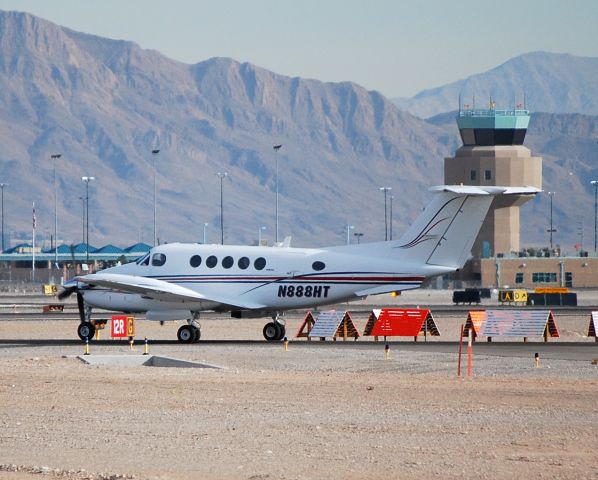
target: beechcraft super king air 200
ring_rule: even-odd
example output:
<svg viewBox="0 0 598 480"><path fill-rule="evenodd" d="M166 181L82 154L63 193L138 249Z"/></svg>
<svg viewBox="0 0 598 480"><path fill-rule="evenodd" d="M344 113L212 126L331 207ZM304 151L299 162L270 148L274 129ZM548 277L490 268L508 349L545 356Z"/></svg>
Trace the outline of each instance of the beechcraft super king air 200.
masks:
<svg viewBox="0 0 598 480"><path fill-rule="evenodd" d="M321 248L303 248L188 244L176 243L157 246L136 261L78 277L64 286L61 298L76 292L81 320L77 331L81 339L91 339L96 331L90 320L91 307L130 313L145 313L146 319L158 321L187 320L176 335L181 343L194 343L200 339L199 319L201 311L229 312L233 318L272 317L262 330L267 341L281 340L286 334L282 313L288 310L308 308L360 299L372 295L418 288L426 278L452 272L461 269L471 254L471 249L494 197L502 195L534 195L540 191L532 187L463 186L440 186L431 188L432 200L400 240Z"/></svg>

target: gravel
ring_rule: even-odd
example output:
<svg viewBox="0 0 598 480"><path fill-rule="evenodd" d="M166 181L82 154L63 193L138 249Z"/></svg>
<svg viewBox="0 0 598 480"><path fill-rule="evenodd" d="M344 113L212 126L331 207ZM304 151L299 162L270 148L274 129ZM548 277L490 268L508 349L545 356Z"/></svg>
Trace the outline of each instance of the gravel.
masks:
<svg viewBox="0 0 598 480"><path fill-rule="evenodd" d="M260 334L265 320L236 320L208 315L202 322L202 341L197 345L180 345L174 342L175 326L138 322L137 338L149 337L151 354L221 365L223 369L182 369L153 367L89 366L70 356L83 354L83 346L75 340L75 322L0 322L0 479L167 479L228 478L235 479L386 478L598 478L598 404L598 367L586 359L541 358L541 369L534 366L533 355L505 356L475 354L482 346L474 345L473 377L468 379L465 354L462 377L457 379L457 344L439 343L456 340L462 319L437 318L442 336L426 345L405 341L391 341L389 359L384 356L384 343L371 340L324 342L293 338L303 318L297 315L288 317L289 348L264 342ZM587 317L556 318L563 337L555 342L579 341L598 354L585 336ZM91 354L140 355L144 349L139 341L131 352L128 343L102 340L91 343ZM361 332L366 318L355 319Z"/></svg>

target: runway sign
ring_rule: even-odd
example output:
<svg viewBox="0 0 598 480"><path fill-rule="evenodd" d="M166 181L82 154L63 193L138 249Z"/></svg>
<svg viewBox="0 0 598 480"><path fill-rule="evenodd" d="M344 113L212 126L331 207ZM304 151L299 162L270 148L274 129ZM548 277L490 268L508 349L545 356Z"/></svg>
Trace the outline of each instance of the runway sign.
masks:
<svg viewBox="0 0 598 480"><path fill-rule="evenodd" d="M131 337L135 335L134 316L112 316L111 329L111 336L114 338L124 338Z"/></svg>
<svg viewBox="0 0 598 480"><path fill-rule="evenodd" d="M526 290L500 290L498 298L499 302L504 303L520 303L527 304L528 295Z"/></svg>

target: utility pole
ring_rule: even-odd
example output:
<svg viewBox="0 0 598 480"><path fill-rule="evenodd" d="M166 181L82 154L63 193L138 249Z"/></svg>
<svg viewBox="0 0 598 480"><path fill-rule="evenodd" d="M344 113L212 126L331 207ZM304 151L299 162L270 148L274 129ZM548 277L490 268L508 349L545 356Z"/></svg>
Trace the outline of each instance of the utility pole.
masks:
<svg viewBox="0 0 598 480"><path fill-rule="evenodd" d="M276 194L275 205L276 203L275 210L276 208L275 215L275 242L278 243L279 235L278 237L279 229L279 197L278 199L279 193L279 176L278 153L281 148L282 148L282 144L274 145L273 148L275 152L275 156L276 160L275 162L276 166L275 170L275 181L276 185L275 186Z"/></svg>
<svg viewBox="0 0 598 480"><path fill-rule="evenodd" d="M6 251L5 250L5 245L4 224L4 188L9 186L9 184L5 183L0 183L1 193L1 214L2 218L1 223L1 228L2 242L1 240L2 248L2 252Z"/></svg>
<svg viewBox="0 0 598 480"><path fill-rule="evenodd" d="M57 248L57 196L56 173L56 160L61 158L62 154L52 154L51 158L53 162L53 176L54 198L54 221L55 219L54 226L54 248L55 266L57 266L58 259Z"/></svg>
<svg viewBox="0 0 598 480"><path fill-rule="evenodd" d="M220 212L221 234L221 245L225 244L224 243L224 232L223 209L223 179L227 177L228 176L228 172L224 171L226 172L219 172L215 174L220 178Z"/></svg>
<svg viewBox="0 0 598 480"><path fill-rule="evenodd" d="M95 177L91 176L83 176L82 179L86 184L86 243L86 263L89 264L89 182L95 180Z"/></svg>
<svg viewBox="0 0 598 480"><path fill-rule="evenodd" d="M379 190L384 192L384 206L385 228L385 241L389 240L388 239L388 225L387 204L387 198L388 192L392 191L392 187L380 187Z"/></svg>
<svg viewBox="0 0 598 480"><path fill-rule="evenodd" d="M160 151L159 149L155 149L151 150L153 162L153 246L157 246L156 214L157 208L156 203L156 164L155 160L157 155Z"/></svg>

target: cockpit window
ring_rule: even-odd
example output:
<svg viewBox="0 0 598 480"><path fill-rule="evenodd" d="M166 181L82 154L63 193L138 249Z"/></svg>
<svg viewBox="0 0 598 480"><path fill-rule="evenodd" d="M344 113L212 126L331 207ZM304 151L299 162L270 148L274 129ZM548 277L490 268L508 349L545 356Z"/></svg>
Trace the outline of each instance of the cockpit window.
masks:
<svg viewBox="0 0 598 480"><path fill-rule="evenodd" d="M144 255L140 257L135 260L136 264L141 265L148 265L148 261L150 256L150 253L149 252Z"/></svg>
<svg viewBox="0 0 598 480"><path fill-rule="evenodd" d="M166 260L166 255L162 253L154 253L152 257L152 266L161 266L165 264Z"/></svg>

